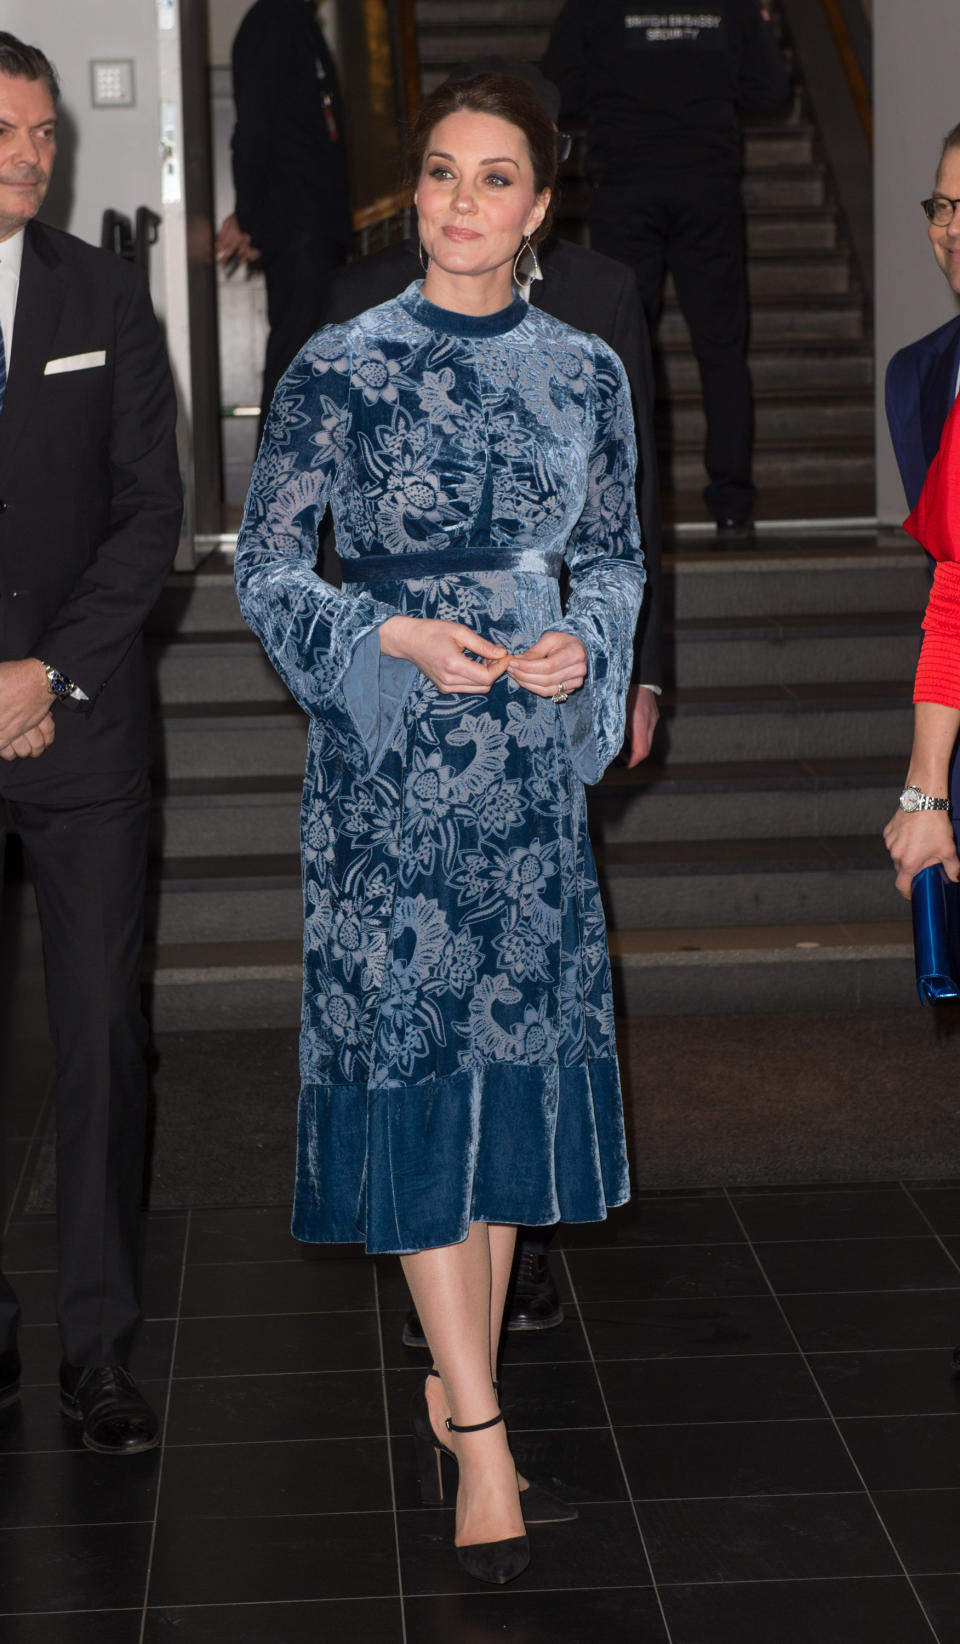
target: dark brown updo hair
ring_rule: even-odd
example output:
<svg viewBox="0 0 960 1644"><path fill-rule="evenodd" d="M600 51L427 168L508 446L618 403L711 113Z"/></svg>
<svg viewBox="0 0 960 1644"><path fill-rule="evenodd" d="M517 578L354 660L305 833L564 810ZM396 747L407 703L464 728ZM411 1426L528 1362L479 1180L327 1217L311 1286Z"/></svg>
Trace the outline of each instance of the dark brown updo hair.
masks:
<svg viewBox="0 0 960 1644"><path fill-rule="evenodd" d="M529 85L517 76L493 73L481 73L468 79L442 82L424 101L408 137L406 159L408 182L416 188L432 134L437 125L450 115L462 111L484 114L501 119L518 128L524 135L532 163L535 193L538 197L545 189L551 189L551 199L543 221L530 237L536 243L545 238L551 225L556 187L557 159L557 133L546 111Z"/></svg>

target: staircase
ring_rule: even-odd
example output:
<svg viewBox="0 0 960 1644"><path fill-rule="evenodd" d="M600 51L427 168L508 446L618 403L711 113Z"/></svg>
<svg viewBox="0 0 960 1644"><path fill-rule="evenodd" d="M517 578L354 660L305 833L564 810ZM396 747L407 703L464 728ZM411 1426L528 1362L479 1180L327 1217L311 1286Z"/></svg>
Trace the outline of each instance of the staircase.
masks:
<svg viewBox="0 0 960 1644"><path fill-rule="evenodd" d="M853 535L770 539L749 555L716 555L685 538L665 559L665 597L676 668L652 759L632 772L617 766L591 795L591 826L608 912L619 1009L630 1015L695 1011L837 1008L908 1004L913 993L908 908L896 895L879 834L893 807L910 738L909 690L927 581L917 550ZM188 577L172 579L153 621L155 673L163 719L158 721L155 861L148 958L156 1027L292 1025L298 1012L300 941L298 810L305 741L304 720L239 618L227 557Z"/></svg>
<svg viewBox="0 0 960 1644"><path fill-rule="evenodd" d="M664 593L672 671L652 759L633 772L615 767L590 797L591 828L604 889L619 1010L628 1014L908 1005L913 989L908 908L895 894L880 836L904 773L911 723L909 693L927 584L921 556L906 540L833 529L822 534L762 533L751 553L714 555L696 532L668 533ZM156 1028L292 1026L298 1018L300 973L299 793L304 761L305 723L238 615L228 555L172 579L151 623L157 702L157 793L148 966ZM866 310L801 87L789 117L748 126L746 171L761 518L872 513L872 359ZM454 62L489 51L539 58L560 0L416 0L424 88L429 90ZM702 417L696 368L676 304L669 293L660 335L661 399L658 406L668 519L700 520ZM586 193L575 152L564 185L563 232L582 236Z"/></svg>
<svg viewBox="0 0 960 1644"><path fill-rule="evenodd" d="M869 517L874 514L874 398L870 310L841 223L830 178L795 64L795 93L789 112L775 119L751 118L745 122L745 197L752 326L750 357L756 400L755 479L759 489L758 519ZM656 353L658 392L656 415L664 516L669 521L698 522L707 518L700 494L707 477L702 462L704 427L698 375L685 324L668 279ZM422 87L428 93L456 63L493 52L539 61L562 0L415 0ZM584 180L584 141L580 136L563 171L558 226L562 234L586 244L585 214L590 190ZM774 6L775 19L783 37L785 27Z"/></svg>

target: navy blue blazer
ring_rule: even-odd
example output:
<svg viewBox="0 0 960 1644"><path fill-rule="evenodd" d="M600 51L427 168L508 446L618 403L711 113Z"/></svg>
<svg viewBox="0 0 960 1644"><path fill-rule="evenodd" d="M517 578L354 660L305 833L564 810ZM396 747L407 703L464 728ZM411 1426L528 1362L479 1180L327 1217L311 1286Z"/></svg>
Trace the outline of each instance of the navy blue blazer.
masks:
<svg viewBox="0 0 960 1644"><path fill-rule="evenodd" d="M885 382L885 401L888 424L910 511L917 504L929 466L938 449L944 423L954 401L960 364L960 315L933 332L898 351L889 362Z"/></svg>

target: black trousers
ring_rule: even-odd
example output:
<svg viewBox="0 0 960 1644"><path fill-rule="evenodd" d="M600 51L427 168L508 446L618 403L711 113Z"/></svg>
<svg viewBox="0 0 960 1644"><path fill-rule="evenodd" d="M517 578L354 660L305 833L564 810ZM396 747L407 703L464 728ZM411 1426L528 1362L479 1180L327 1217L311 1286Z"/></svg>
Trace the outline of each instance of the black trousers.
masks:
<svg viewBox="0 0 960 1644"><path fill-rule="evenodd" d="M746 356L749 314L743 210L738 179L704 176L695 182L683 178L598 185L594 190L588 218L592 248L628 264L635 272L651 336L655 335L661 313L665 272L670 271L698 364L706 419L705 465L710 480L702 495L714 518L742 521L749 517L756 494L752 479L753 392Z"/></svg>
<svg viewBox="0 0 960 1644"><path fill-rule="evenodd" d="M109 795L63 806L0 797L0 850L7 830L19 832L35 889L41 929L48 1016L55 1054L58 1269L57 1314L64 1357L73 1365L125 1364L139 1317L138 1266L147 1092L146 1054L147 1028L141 1006L140 977L149 811L149 779L139 771L109 778ZM0 1352L15 1345L18 1303L10 1283L0 1275Z"/></svg>
<svg viewBox="0 0 960 1644"><path fill-rule="evenodd" d="M322 242L311 237L292 241L282 252L264 261L267 292L269 331L265 357L258 431L258 447L276 386L302 346L325 321L330 283L335 269L345 261L347 251L335 243Z"/></svg>

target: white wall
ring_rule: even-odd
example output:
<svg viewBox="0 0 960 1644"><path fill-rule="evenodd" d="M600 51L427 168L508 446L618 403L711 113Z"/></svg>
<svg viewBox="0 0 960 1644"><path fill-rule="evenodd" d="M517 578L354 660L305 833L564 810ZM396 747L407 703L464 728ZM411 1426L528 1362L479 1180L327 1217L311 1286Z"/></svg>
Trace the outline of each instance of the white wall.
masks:
<svg viewBox="0 0 960 1644"><path fill-rule="evenodd" d="M883 412L883 377L888 360L897 349L957 315L957 303L933 259L919 202L931 192L943 135L960 120L960 5L957 0L920 0L919 4L905 4L905 0L873 0L874 54L877 415L877 510L882 524L900 523L907 511Z"/></svg>
<svg viewBox="0 0 960 1644"><path fill-rule="evenodd" d="M3 0L3 28L45 51L60 72L63 90L62 136L57 171L42 217L94 243L99 243L101 212L110 205L132 217L141 203L159 211L160 181L159 142L160 138L156 0ZM100 110L91 107L90 60L97 58L134 58L135 66L136 107Z"/></svg>

